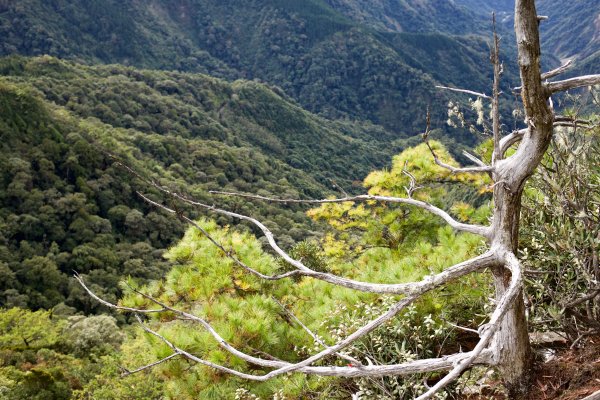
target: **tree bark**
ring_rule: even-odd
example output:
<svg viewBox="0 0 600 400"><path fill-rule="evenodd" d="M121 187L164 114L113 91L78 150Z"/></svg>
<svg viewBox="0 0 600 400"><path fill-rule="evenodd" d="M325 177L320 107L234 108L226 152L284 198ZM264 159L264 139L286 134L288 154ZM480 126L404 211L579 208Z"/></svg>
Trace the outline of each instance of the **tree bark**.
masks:
<svg viewBox="0 0 600 400"><path fill-rule="evenodd" d="M513 156L497 162L494 177L496 184L494 191L494 220L492 224L492 246L516 254L518 247L518 235L522 193L526 182L536 169L548 147L552 136L554 115L547 102L550 93L542 84L540 64L540 46L537 15L534 0L517 0L515 7L515 29L519 55L518 59L522 84L521 94L526 116L525 121L529 126L517 151ZM533 360L529 340L523 295L521 294L502 322L501 327L495 338L495 360L511 399L524 399L528 391ZM510 275L506 269L498 267L493 272L497 299L507 290Z"/></svg>

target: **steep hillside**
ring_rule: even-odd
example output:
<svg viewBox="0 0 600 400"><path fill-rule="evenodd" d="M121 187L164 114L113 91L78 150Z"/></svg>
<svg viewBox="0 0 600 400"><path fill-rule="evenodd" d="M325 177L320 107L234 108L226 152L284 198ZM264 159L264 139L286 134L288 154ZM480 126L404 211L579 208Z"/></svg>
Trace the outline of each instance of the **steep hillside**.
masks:
<svg viewBox="0 0 600 400"><path fill-rule="evenodd" d="M500 13L514 13L514 0L455 0L456 3L464 6L476 13L488 16L493 12Z"/></svg>
<svg viewBox="0 0 600 400"><path fill-rule="evenodd" d="M540 0L538 5L541 14L551 17L541 25L542 38L544 45L562 59L574 58L580 65L595 62L595 74L600 68L600 0L579 0L568 2L564 2L556 0Z"/></svg>
<svg viewBox="0 0 600 400"><path fill-rule="evenodd" d="M469 24L457 25L469 11L451 5L434 7L434 3L422 2L420 8L397 9L398 23L410 26L411 36L382 37L378 32L341 12L351 2L331 4L318 0L295 1L287 0L230 0L226 1L206 0L98 1L25 0L17 2L0 1L0 54L51 55L94 63L117 63L141 67L209 73L218 77L259 79L281 87L307 110L333 118L368 120L402 136L409 136L422 130L424 110L429 102L439 124L444 120L446 97L434 88L440 65L451 73L444 76L441 83L469 87L475 90L487 90L490 80L488 59L485 40L477 36L457 38L446 34L471 32L473 21L482 21L480 17L467 18ZM375 17L385 10L382 3L375 3L366 11ZM507 63L507 87L516 82L515 70ZM416 61L409 53L398 48L416 47L421 55ZM428 11L435 12L436 19L420 17ZM432 36L435 20L441 24ZM468 69L463 67L469 59Z"/></svg>
<svg viewBox="0 0 600 400"><path fill-rule="evenodd" d="M325 0L330 6L352 19L375 28L398 32L439 32L459 35L470 34L487 34L489 23L483 16L478 15L473 11L452 1L442 0L415 1L403 0L377 0L368 2L357 0Z"/></svg>
<svg viewBox="0 0 600 400"><path fill-rule="evenodd" d="M310 114L264 85L245 81L229 83L202 75L137 70L120 66L90 67L68 63L47 56L32 59L13 57L0 60L0 171L0 305L45 308L61 303L89 312L97 308L68 278L74 270L82 273L108 298L116 299L119 280L128 275L144 280L158 277L167 266L161 259L162 250L172 244L182 232L178 221L145 204L134 194L137 189L148 193L149 188L117 167L102 149L113 152L147 177L206 202L217 203L272 223L284 246L310 235L313 225L298 207L281 208L231 199L214 199L206 192L212 188L294 197L322 197L331 191L334 182L348 189L390 155L394 148L390 140L381 151L364 139L376 135L385 141L385 133L378 128L325 120Z"/></svg>
<svg viewBox="0 0 600 400"><path fill-rule="evenodd" d="M542 47L548 66L558 66L561 60L574 59L574 68L564 76L597 73L600 65L600 0L580 0L568 2L557 0L540 0L536 2L539 15L550 17L541 23L540 27L542 43ZM505 32L509 36L507 41L512 42L514 35L512 31L514 8L514 0L490 1L456 0L461 4L475 12L488 15L495 10L498 14L500 24L507 28Z"/></svg>

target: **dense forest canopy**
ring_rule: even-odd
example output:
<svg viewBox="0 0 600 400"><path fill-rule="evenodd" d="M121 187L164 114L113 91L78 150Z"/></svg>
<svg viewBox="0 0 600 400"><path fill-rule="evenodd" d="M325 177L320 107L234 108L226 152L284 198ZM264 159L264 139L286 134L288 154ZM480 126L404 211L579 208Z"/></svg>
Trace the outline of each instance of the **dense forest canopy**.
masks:
<svg viewBox="0 0 600 400"><path fill-rule="evenodd" d="M354 8L352 1L345 5L329 5L321 1L239 1L185 0L142 3L131 1L28 1L6 4L0 12L0 34L5 38L0 44L0 54L50 55L93 63L121 63L139 67L200 72L226 78L260 79L280 87L308 110L328 117L367 120L384 127L396 135L409 135L422 129L422 123L411 116L422 114L429 103L438 123L444 119L446 96L433 88L436 83L469 86L476 90L485 90L491 78L487 58L487 40L483 35L489 31L489 18L473 14L457 6L439 10L435 18L417 18L423 10L417 9L406 15L402 9L397 10L398 16L411 15L401 32L381 31L355 18L353 13L344 17L344 6ZM515 63L507 65L506 89L517 82ZM424 9L432 11L449 2L424 2ZM459 31L450 28L459 23L465 28ZM507 54L514 54L514 49L506 47ZM468 136L459 140L473 143ZM468 29L475 20L476 29Z"/></svg>
<svg viewBox="0 0 600 400"><path fill-rule="evenodd" d="M250 190L265 194L281 193L291 196L321 196L335 189L335 183L351 189L353 180L380 164L386 150L377 149L369 135L382 130L373 126L327 121L310 114L266 86L250 82L228 83L204 76L144 71L121 67L86 67L43 56L35 59L13 58L3 59L0 69L5 74L0 83L2 134L2 218L3 304L34 308L51 308L62 302L88 312L95 309L77 288L67 282L72 270L92 275L96 283L115 295L119 278L129 275L145 278L157 278L166 267L159 254L183 232L178 224L144 204L135 194L133 183L105 152L109 151L154 179L161 180L202 199L210 189ZM301 210L278 211L273 208L232 201L233 208L265 216L270 215L287 241L300 240L310 234L311 224Z"/></svg>

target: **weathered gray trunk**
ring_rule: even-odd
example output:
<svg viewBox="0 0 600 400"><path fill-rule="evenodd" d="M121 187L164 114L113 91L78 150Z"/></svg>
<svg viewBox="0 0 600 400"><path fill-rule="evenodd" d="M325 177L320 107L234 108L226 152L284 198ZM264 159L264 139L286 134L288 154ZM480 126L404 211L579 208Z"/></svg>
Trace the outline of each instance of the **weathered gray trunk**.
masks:
<svg viewBox="0 0 600 400"><path fill-rule="evenodd" d="M521 293L510 311L505 315L500 328L495 337L495 360L500 374L509 393L511 399L518 399L524 397L528 390L529 384L529 377L533 360L529 340L524 301ZM521 194L522 190L512 193L508 187L498 187L494 193L496 208L496 217L499 225L494 230L495 235L492 241L492 245L504 249L509 249L516 254L516 250L518 242L518 232ZM507 289L510 282L510 273L503 267L497 267L493 271L496 299L500 299Z"/></svg>
<svg viewBox="0 0 600 400"><path fill-rule="evenodd" d="M516 153L507 159L497 161L494 177L496 184L494 190L494 220L492 225L493 233L490 246L517 254L521 198L526 181L535 171L548 147L552 136L554 115L547 102L549 96L541 82L540 57L540 48L538 28L538 20L534 0L518 0L515 6L515 29L519 54L519 64L522 83L522 98L529 130L525 135ZM524 398L528 390L532 363L532 355L529 341L524 301L521 294L503 320L501 328L495 337L496 359L499 371L512 399ZM510 274L505 268L498 268L493 272L497 300L509 286Z"/></svg>

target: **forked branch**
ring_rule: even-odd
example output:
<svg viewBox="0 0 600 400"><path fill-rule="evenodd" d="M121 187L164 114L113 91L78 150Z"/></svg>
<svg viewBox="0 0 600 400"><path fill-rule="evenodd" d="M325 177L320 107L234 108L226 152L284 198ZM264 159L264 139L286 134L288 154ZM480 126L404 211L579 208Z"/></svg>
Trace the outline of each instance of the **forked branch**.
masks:
<svg viewBox="0 0 600 400"><path fill-rule="evenodd" d="M141 371L180 355L200 364L243 378L259 381L264 381L279 375L295 371L309 374L352 377L397 375L421 372L429 372L447 369L468 359L470 364L475 363L490 363L491 352L483 353L482 351L458 354L434 359L422 360L386 366L370 366L354 365L350 367L312 367L311 365L331 355L336 355L347 346L364 337L394 317L423 294L447 282L446 280L437 284L423 286L420 290L392 305L388 310L333 346L329 346L324 350L300 362L292 363L281 361L271 357L267 360L250 355L237 349L225 341L206 320L195 315L174 308L136 289L132 289L136 293L156 304L163 310L173 313L183 319L200 323L213 337L219 345L223 349L247 362L260 366L277 369L262 375L248 374L204 360L178 347L156 331L151 330L138 318L144 330L160 339L173 350L173 354L161 360L135 370ZM77 280L91 296L111 308L128 312L147 313L147 310L116 305L101 299L88 288L81 277L76 276ZM492 266L498 261L496 256L491 254L487 266Z"/></svg>
<svg viewBox="0 0 600 400"><path fill-rule="evenodd" d="M480 328L480 340L469 357L458 362L454 367L444 378L439 381L427 392L415 400L424 400L429 399L447 385L457 379L465 370L471 366L476 358L485 350L500 327L503 318L513 305L521 292L523 280L522 275L522 270L519 261L513 253L507 253L503 255L505 265L511 272L511 281L509 287L499 300L489 322ZM501 351L501 349L492 349L495 351Z"/></svg>
<svg viewBox="0 0 600 400"><path fill-rule="evenodd" d="M450 171L450 172L454 174L461 173L490 173L495 169L491 166L487 166L481 162L476 163L480 166L474 167L455 167L444 162L440 160L436 153L430 144L429 139L431 119L430 111L427 109L426 120L426 131L422 134L422 138L431 153L435 163L439 166Z"/></svg>
<svg viewBox="0 0 600 400"><path fill-rule="evenodd" d="M550 79L561 74L565 72L572 66L572 61L574 60L568 60L565 64L559 67L547 72L541 74L541 80L544 81L548 79ZM521 89L523 87L519 86L512 89L516 91Z"/></svg>

